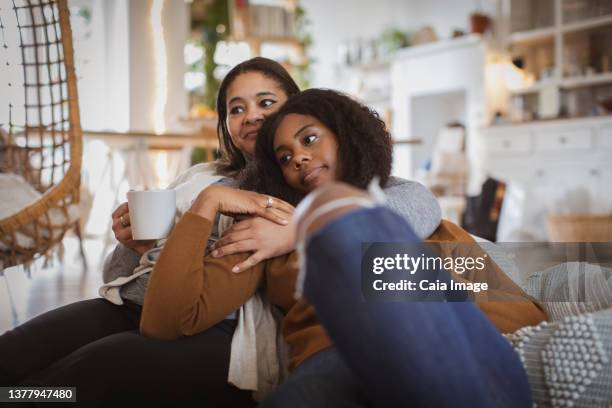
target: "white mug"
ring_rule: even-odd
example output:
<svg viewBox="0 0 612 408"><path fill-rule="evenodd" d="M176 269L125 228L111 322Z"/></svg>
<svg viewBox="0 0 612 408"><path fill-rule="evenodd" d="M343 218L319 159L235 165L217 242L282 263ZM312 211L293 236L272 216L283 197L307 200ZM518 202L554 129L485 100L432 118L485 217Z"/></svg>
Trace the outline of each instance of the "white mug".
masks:
<svg viewBox="0 0 612 408"><path fill-rule="evenodd" d="M176 210L176 190L170 190L128 191L127 196L128 200L130 221L132 232L132 238L135 240L146 240L159 239L167 237L174 225L175 214Z"/></svg>

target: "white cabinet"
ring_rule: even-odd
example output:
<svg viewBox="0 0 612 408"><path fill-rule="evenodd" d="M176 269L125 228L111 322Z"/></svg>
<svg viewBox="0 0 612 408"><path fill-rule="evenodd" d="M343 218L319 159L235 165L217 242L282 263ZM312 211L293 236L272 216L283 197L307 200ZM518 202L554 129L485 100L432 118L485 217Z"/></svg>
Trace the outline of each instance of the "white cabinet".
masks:
<svg viewBox="0 0 612 408"><path fill-rule="evenodd" d="M492 134L486 138L485 143L486 143L488 152L496 154L510 155L515 154L523 154L528 153L531 149L531 137L529 133L520 133L513 135L503 133L499 134Z"/></svg>
<svg viewBox="0 0 612 408"><path fill-rule="evenodd" d="M608 125L604 125L600 126L599 131L597 137L597 143L600 148L607 149L612 149L612 124Z"/></svg>
<svg viewBox="0 0 612 408"><path fill-rule="evenodd" d="M612 117L575 120L537 122L530 124L499 126L482 129L484 158L482 178L489 176L505 181L512 187L508 191L516 196L509 200L515 208L502 209L502 218L507 214L512 214L514 218L510 220L499 219L504 226L498 240L546 240L545 217L552 213L573 213L612 212Z"/></svg>
<svg viewBox="0 0 612 408"><path fill-rule="evenodd" d="M612 165L608 164L608 165L601 169L598 176L599 180L598 192L598 196L602 201L604 206L606 203L612 213L612 208L610 208L610 203L612 203L612 187L611 189L612 181ZM610 159L612 162L612 153Z"/></svg>
<svg viewBox="0 0 612 408"><path fill-rule="evenodd" d="M537 131L534 138L535 146L535 151L544 152L549 152L554 151L561 152L565 151L568 152L584 150L589 150L592 146L592 130L589 128L580 130L566 131L561 129Z"/></svg>

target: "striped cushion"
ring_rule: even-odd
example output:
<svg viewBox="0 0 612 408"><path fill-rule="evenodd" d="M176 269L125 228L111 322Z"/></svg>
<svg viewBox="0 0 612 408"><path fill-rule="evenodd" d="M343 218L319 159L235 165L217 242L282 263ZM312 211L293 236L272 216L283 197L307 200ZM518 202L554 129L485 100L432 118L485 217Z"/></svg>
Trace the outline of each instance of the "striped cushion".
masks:
<svg viewBox="0 0 612 408"><path fill-rule="evenodd" d="M567 262L536 273L528 278L523 288L530 295L541 301L551 321L558 321L568 316L574 316L584 313L597 311L612 306L612 268L604 267L584 262Z"/></svg>

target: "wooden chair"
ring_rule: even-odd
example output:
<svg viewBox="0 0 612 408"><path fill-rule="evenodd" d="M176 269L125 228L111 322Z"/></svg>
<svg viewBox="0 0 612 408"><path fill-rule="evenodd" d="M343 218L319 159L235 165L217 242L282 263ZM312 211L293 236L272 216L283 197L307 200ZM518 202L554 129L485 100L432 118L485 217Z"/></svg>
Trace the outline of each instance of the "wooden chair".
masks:
<svg viewBox="0 0 612 408"><path fill-rule="evenodd" d="M3 51L10 55L10 46L20 47L21 61L10 61L6 64L21 65L23 74L24 104L18 107L24 110L23 121L19 122L11 112L16 109L13 101L4 102L0 109L9 109L9 124L0 124L4 129L4 141L0 145L0 172L16 174L21 177L42 195L38 200L10 216L0 220L0 275L4 268L17 265L27 265L40 256L47 255L63 238L66 231L73 227L78 228L78 221L68 215L78 206L79 199L82 146L82 132L80 124L76 78L75 76L72 37L67 0L13 0L12 7L18 33L19 44L1 44L8 37L0 32L0 57ZM58 225L50 216L51 211L55 214L63 214L66 221ZM7 25L0 22L0 30L6 30ZM34 245L22 245L24 238Z"/></svg>

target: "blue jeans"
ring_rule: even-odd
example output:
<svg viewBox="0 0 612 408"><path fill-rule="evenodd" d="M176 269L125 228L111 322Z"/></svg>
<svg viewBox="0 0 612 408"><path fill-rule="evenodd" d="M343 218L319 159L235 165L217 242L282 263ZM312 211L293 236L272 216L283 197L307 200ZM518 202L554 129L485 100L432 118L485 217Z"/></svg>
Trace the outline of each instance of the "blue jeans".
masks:
<svg viewBox="0 0 612 408"><path fill-rule="evenodd" d="M518 355L479 309L472 302L364 302L361 291L361 242L420 242L411 228L400 216L385 208L356 210L330 223L311 238L307 250L307 274L303 294L314 306L319 317L349 370L336 363L336 368L323 366L320 371L337 370L339 377L351 377L362 386L352 387L363 391L362 406L393 407L413 406L436 407L531 407L529 383ZM299 393L304 381L299 367L293 375L299 375L294 380L290 379L270 398L271 406L297 406L289 402L291 396L300 395L304 407L325 406L330 397L330 391ZM337 393L346 393L346 387L338 387ZM414 255L428 251L424 247ZM318 355L312 355L303 365Z"/></svg>
<svg viewBox="0 0 612 408"><path fill-rule="evenodd" d="M267 399L261 404L259 408L282 408L286 407L297 408L306 408L310 407L323 408L358 408L374 406L369 403L360 381L346 364L335 348L328 348L313 355L302 362L291 374L285 383L281 386Z"/></svg>

